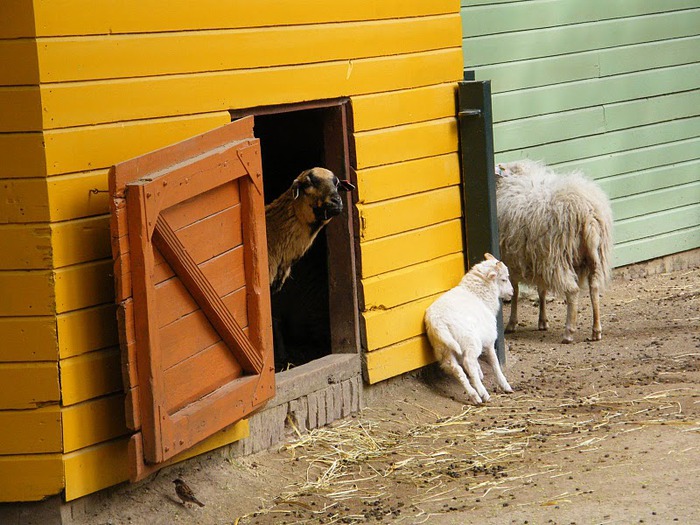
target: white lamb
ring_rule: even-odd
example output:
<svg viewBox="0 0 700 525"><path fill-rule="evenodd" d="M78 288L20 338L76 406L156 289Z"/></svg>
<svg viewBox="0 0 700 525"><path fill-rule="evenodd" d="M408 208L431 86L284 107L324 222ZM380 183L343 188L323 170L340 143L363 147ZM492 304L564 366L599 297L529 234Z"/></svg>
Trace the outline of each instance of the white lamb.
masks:
<svg viewBox="0 0 700 525"><path fill-rule="evenodd" d="M482 382L483 373L478 362L479 357L484 351L486 360L492 368L499 386L504 391L509 393L513 391L502 372L496 353L494 345L497 338L497 325L496 316L500 307L499 299L510 299L513 291L506 265L487 253L484 261L473 266L456 287L443 294L425 311L425 323L428 337L442 368L461 382L471 400L476 404L488 401L490 397Z"/></svg>
<svg viewBox="0 0 700 525"><path fill-rule="evenodd" d="M549 327L546 312L546 294L548 290L566 297L567 314L562 343L572 343L576 325L579 286L588 279L593 316L591 341L602 339L602 328L600 318L599 296L611 275L611 261L613 218L608 198L599 186L579 172L558 174L543 164L528 159L498 165L496 194L501 256L510 269L514 290L509 321L505 332L515 331L518 321L518 282L536 285L540 296L539 329L544 331Z"/></svg>

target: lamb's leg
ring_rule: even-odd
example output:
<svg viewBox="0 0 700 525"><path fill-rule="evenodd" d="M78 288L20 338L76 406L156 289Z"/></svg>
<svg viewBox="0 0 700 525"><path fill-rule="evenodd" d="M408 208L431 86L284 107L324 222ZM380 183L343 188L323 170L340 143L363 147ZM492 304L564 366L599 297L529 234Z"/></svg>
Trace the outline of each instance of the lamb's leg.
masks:
<svg viewBox="0 0 700 525"><path fill-rule="evenodd" d="M567 313L564 335L561 343L572 343L574 340L573 335L576 330L577 318L578 290L566 293Z"/></svg>
<svg viewBox="0 0 700 525"><path fill-rule="evenodd" d="M507 393L512 393L513 391L502 371L493 342L492 344L484 347L484 356L486 360L490 365L495 375L497 383L502 390Z"/></svg>
<svg viewBox="0 0 700 525"><path fill-rule="evenodd" d="M538 289L539 303L539 313L538 330L548 330L549 325L546 313L546 294L547 290L543 288L539 287Z"/></svg>
<svg viewBox="0 0 700 525"><path fill-rule="evenodd" d="M591 273L589 276L589 285L590 297L592 306L593 322L591 341L598 341L602 339L602 327L600 318L599 303L600 296L599 295L599 287L597 282Z"/></svg>
<svg viewBox="0 0 700 525"><path fill-rule="evenodd" d="M518 307L518 303L519 289L518 281L511 276L510 278L513 289L513 293L510 304L510 313L509 320L505 328L505 333L511 333L515 331L517 326L518 321L517 319L518 315L517 311Z"/></svg>
<svg viewBox="0 0 700 525"><path fill-rule="evenodd" d="M445 355L441 361L440 365L446 372L458 379L458 380L466 391L469 398L476 404L482 404L482 399L478 392L472 387L462 367L458 361L455 352L447 350Z"/></svg>
<svg viewBox="0 0 700 525"><path fill-rule="evenodd" d="M475 351L471 349L467 349L463 358L462 364L468 375L472 385L478 393L482 401L485 402L489 400L490 396L483 384L481 379L483 375L478 362L478 356Z"/></svg>

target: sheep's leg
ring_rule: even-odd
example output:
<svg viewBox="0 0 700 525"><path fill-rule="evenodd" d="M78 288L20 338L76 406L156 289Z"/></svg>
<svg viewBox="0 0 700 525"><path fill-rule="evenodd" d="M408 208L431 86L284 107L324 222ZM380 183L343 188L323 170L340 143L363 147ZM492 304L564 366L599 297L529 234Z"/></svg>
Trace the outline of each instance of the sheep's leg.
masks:
<svg viewBox="0 0 700 525"><path fill-rule="evenodd" d="M518 313L518 304L519 288L518 281L511 276L510 278L513 289L513 294L511 298L510 305L510 313L509 320L505 328L505 333L511 333L515 331L517 326L518 320L517 321Z"/></svg>
<svg viewBox="0 0 700 525"><path fill-rule="evenodd" d="M495 375L497 383L502 390L507 393L512 393L513 391L502 371L493 343L490 345L484 347L484 356L486 360L490 365Z"/></svg>
<svg viewBox="0 0 700 525"><path fill-rule="evenodd" d="M599 295L599 288L597 283L593 277L589 275L589 288L593 314L593 323L591 341L598 341L602 339L602 327L600 318L599 303L600 296Z"/></svg>
<svg viewBox="0 0 700 525"><path fill-rule="evenodd" d="M546 294L547 290L541 287L538 287L539 305L539 313L538 330L547 330L549 326L546 311Z"/></svg>
<svg viewBox="0 0 700 525"><path fill-rule="evenodd" d="M478 362L478 358L472 350L471 353L468 349L463 358L462 364L468 375L472 385L478 393L482 401L485 402L489 400L490 396L487 391L482 382L483 373Z"/></svg>
<svg viewBox="0 0 700 525"><path fill-rule="evenodd" d="M576 330L577 320L578 290L566 293L567 313L564 335L561 343L573 343L573 335Z"/></svg>
<svg viewBox="0 0 700 525"><path fill-rule="evenodd" d="M440 363L443 370L455 377L462 385L466 391L469 398L476 404L482 404L482 399L478 392L472 387L466 374L457 359L455 352L447 348L446 353Z"/></svg>

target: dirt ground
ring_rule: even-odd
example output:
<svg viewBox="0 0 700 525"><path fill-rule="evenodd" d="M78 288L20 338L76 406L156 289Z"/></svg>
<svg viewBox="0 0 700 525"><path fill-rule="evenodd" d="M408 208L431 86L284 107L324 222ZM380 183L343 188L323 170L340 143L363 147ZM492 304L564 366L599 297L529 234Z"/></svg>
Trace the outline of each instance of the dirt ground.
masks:
<svg viewBox="0 0 700 525"><path fill-rule="evenodd" d="M619 272L602 301L603 342L585 342L591 323L587 294L580 299L578 341L571 345L560 344L566 307L561 300L549 302L550 331L536 331L537 309L532 299L522 301L520 330L509 337L506 374L516 393L508 395L495 392L493 379L487 370L485 384L493 396L485 406L471 406L456 383L434 368L373 387L365 396L366 409L356 416L296 438L290 424L290 443L280 449L237 459L218 452L168 469L141 484L120 486L106 492L86 516L76 521L79 525L165 524L238 525L359 523L454 524L700 524L700 268L647 276L635 276L633 271ZM185 508L176 500L172 479L182 477L207 506Z"/></svg>

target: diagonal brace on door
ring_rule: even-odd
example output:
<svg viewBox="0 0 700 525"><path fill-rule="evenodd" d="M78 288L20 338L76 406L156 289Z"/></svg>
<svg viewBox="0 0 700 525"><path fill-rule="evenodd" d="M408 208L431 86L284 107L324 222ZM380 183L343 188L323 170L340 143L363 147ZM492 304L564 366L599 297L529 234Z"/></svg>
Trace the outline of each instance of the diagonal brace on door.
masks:
<svg viewBox="0 0 700 525"><path fill-rule="evenodd" d="M239 349L240 353L236 353L236 357L244 370L249 373L260 374L263 368L263 360L231 313L201 270L182 244L175 232L165 219L160 214L157 219L152 241L176 274L183 282L197 304L208 317L214 328L225 343L231 348Z"/></svg>

